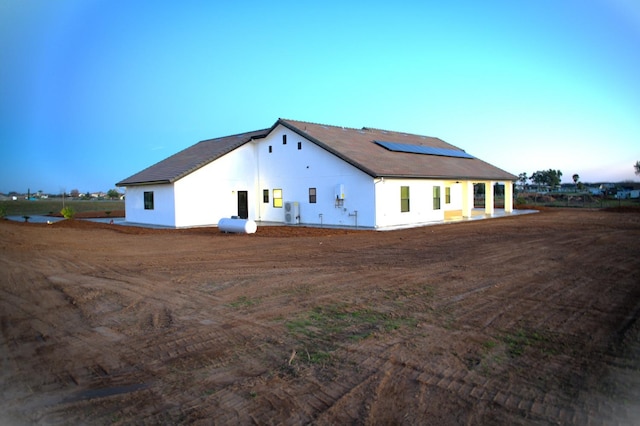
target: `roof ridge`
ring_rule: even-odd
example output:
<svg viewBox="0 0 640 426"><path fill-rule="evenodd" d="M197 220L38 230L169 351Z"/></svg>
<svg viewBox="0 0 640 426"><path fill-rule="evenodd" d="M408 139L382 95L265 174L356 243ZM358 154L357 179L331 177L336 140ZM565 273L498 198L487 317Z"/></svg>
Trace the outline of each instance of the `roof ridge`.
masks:
<svg viewBox="0 0 640 426"><path fill-rule="evenodd" d="M346 126L342 126L323 123L305 121L301 120L288 119L284 118L280 118L280 120L291 122L294 122L306 124L315 125L340 129L346 129L358 131L363 129Z"/></svg>
<svg viewBox="0 0 640 426"><path fill-rule="evenodd" d="M365 126L359 128L346 126L342 126L322 123L305 121L303 120L297 120L284 118L280 118L280 120L307 124L314 125L329 127L340 129L347 129L357 131L370 131L392 133L410 136L414 136L426 138L436 139L445 143L450 144L438 137L420 134L401 131Z"/></svg>
<svg viewBox="0 0 640 426"><path fill-rule="evenodd" d="M261 129L245 132L223 136L205 139L199 141L198 143L212 141L236 137L241 137L254 133L268 132L271 128L264 128L266 129Z"/></svg>

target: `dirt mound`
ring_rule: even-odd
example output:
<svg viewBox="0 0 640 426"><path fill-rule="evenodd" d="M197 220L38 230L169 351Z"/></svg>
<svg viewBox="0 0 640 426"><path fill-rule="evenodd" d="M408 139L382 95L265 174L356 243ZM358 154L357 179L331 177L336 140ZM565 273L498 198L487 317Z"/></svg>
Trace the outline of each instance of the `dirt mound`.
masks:
<svg viewBox="0 0 640 426"><path fill-rule="evenodd" d="M103 229L121 233L138 235L149 234L203 235L221 237L244 237L248 238L259 237L268 237L281 238L322 236L345 235L356 233L374 232L372 231L335 228L320 228L300 226L259 226L255 234L245 234L223 233L216 227L202 227L179 229L157 228L112 224L75 219L67 219L50 224L49 226L56 228L93 229ZM41 226L43 224L33 224Z"/></svg>
<svg viewBox="0 0 640 426"><path fill-rule="evenodd" d="M90 230L108 230L119 233L140 235L145 234L152 234L157 233L161 230L157 230L149 228L125 226L79 219L66 219L47 225L53 228L75 229Z"/></svg>

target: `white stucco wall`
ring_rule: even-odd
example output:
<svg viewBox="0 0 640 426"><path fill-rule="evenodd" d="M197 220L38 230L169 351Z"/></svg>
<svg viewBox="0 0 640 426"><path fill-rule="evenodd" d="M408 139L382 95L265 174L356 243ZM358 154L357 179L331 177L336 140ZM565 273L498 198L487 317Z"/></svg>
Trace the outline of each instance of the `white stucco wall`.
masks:
<svg viewBox="0 0 640 426"><path fill-rule="evenodd" d="M255 200L256 163L255 148L252 144L246 144L223 156L175 182L176 220L176 227L203 226L215 226L221 218L227 218L238 215L237 191L248 191L249 218L254 218L256 205Z"/></svg>
<svg viewBox="0 0 640 426"><path fill-rule="evenodd" d="M133 186L126 188L125 205L125 218L127 222L157 225L175 227L174 196L173 185L169 184L163 185L155 185ZM154 195L154 208L151 210L144 209L144 192L152 191Z"/></svg>
<svg viewBox="0 0 640 426"><path fill-rule="evenodd" d="M462 185L460 182L444 181L442 196L442 205L445 211L460 211L462 208ZM445 203L445 192L444 188L449 187L451 192L451 198L450 203Z"/></svg>
<svg viewBox="0 0 640 426"><path fill-rule="evenodd" d="M256 220L275 222L284 222L284 208L273 207L273 189L282 189L283 202L298 202L300 211L300 224L356 226L367 227L375 227L373 178L311 142L282 126L278 126L267 138L255 142L259 177L257 184L257 203ZM336 186L343 185L345 198L341 206L336 206ZM316 203L309 203L309 188L316 188ZM264 189L269 189L269 203L263 203L262 193ZM287 143L283 144L282 134L287 134ZM300 141L302 149L297 149Z"/></svg>
<svg viewBox="0 0 640 426"><path fill-rule="evenodd" d="M454 182L439 180L409 179L386 179L376 179L376 227L380 228L425 223L444 220L446 211L462 209L462 190L461 185ZM401 212L401 186L409 186L409 212ZM440 209L436 210L433 205L433 189L436 185L440 187ZM446 187L451 188L451 203L446 203Z"/></svg>

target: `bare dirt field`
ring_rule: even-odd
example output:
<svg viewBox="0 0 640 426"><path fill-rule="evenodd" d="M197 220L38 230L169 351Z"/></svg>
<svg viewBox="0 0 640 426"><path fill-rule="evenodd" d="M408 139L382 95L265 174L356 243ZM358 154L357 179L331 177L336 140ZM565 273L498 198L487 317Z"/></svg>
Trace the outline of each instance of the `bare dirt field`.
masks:
<svg viewBox="0 0 640 426"><path fill-rule="evenodd" d="M50 225L0 222L0 363L0 424L512 424L638 424L640 410L640 213L553 209L530 215L386 232L264 227L252 235L223 234L214 229L154 230L73 220Z"/></svg>

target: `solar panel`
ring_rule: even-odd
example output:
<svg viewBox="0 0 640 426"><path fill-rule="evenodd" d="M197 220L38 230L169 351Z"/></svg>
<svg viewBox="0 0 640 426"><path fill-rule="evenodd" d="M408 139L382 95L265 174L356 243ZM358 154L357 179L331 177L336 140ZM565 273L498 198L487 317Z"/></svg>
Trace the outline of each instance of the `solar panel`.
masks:
<svg viewBox="0 0 640 426"><path fill-rule="evenodd" d="M374 140L375 143L391 151L398 152L413 153L417 154L441 156L473 159L474 157L461 150L458 150L427 146L384 141Z"/></svg>

